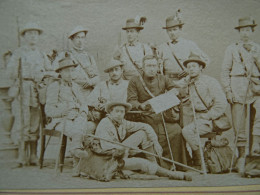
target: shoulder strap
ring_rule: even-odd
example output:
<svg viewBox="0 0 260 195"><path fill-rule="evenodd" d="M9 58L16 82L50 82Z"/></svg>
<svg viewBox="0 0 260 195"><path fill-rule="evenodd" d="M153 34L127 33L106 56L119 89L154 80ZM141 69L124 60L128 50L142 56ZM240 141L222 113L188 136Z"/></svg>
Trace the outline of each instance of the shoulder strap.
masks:
<svg viewBox="0 0 260 195"><path fill-rule="evenodd" d="M135 67L138 72L140 73L141 70L133 60L132 57L131 57L127 47L125 43L125 46L126 52L131 62Z"/></svg>
<svg viewBox="0 0 260 195"><path fill-rule="evenodd" d="M208 111L209 109L209 108L204 101L199 93L195 84L194 82L194 87L197 94L203 104L207 109Z"/></svg>
<svg viewBox="0 0 260 195"><path fill-rule="evenodd" d="M180 67L183 71L184 70L183 66L181 64L174 53L169 44L169 42L167 42L167 44L172 53L172 54L175 59L177 63Z"/></svg>
<svg viewBox="0 0 260 195"><path fill-rule="evenodd" d="M154 98L155 97L148 88L145 83L141 75L139 75L139 78L144 88L149 95Z"/></svg>

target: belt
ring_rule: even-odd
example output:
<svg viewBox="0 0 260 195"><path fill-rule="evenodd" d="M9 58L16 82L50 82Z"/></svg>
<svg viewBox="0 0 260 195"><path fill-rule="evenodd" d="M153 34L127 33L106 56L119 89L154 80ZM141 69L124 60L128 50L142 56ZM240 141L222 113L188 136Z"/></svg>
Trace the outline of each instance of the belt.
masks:
<svg viewBox="0 0 260 195"><path fill-rule="evenodd" d="M209 111L207 110L199 110L201 111L196 110L196 113L207 113Z"/></svg>
<svg viewBox="0 0 260 195"><path fill-rule="evenodd" d="M244 75L229 75L232 77L246 77L245 73Z"/></svg>
<svg viewBox="0 0 260 195"><path fill-rule="evenodd" d="M34 83L34 79L30 78L23 78L24 81L33 81Z"/></svg>
<svg viewBox="0 0 260 195"><path fill-rule="evenodd" d="M247 75L229 75L232 77L247 77ZM260 80L260 76L252 76L251 74L251 78L259 78Z"/></svg>

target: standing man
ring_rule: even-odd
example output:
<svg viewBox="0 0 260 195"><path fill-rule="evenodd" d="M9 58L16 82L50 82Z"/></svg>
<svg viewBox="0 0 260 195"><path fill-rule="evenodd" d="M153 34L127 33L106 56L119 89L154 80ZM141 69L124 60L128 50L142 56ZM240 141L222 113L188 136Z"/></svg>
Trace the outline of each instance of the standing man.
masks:
<svg viewBox="0 0 260 195"><path fill-rule="evenodd" d="M109 80L101 82L97 85L88 97L87 103L92 109L90 113L90 118L94 121L99 122L105 112L105 104L109 102L114 101L126 102L127 98L127 89L129 81L123 80L122 76L123 74L123 64L121 61L112 59L104 71L104 72L109 74Z"/></svg>
<svg viewBox="0 0 260 195"><path fill-rule="evenodd" d="M197 129L199 131L199 135L203 135L213 131L212 121L218 118L225 112L227 104L225 96L218 81L212 77L202 74L202 70L206 67L206 64L200 57L195 54L191 53L191 54L188 60L184 61L184 65L190 75L180 81L174 83L176 84L178 83L181 84L177 87L188 87L189 91L189 102L194 105L195 112L196 116L196 122L193 116L191 122L183 127L182 132L185 139L189 144L192 150L193 158L193 164L195 168L200 169L201 167L201 160L199 146L199 142L197 134ZM191 113L193 110L191 107Z"/></svg>
<svg viewBox="0 0 260 195"><path fill-rule="evenodd" d="M93 126L89 123L87 121L88 108L80 87L77 83L72 80L71 73L77 65L69 58L63 58L59 63L59 67L56 71L61 75L61 79L52 83L47 89L47 95L45 109L46 116L51 118L52 120L46 127L46 129L54 129L63 132L64 134L72 139L72 144L71 153L73 157L73 176L79 176L79 172L77 168L78 163L80 158L84 158L88 156L87 152L83 150L82 144L84 136L87 132L94 133Z"/></svg>
<svg viewBox="0 0 260 195"><path fill-rule="evenodd" d="M161 114L155 114L152 109L148 101L153 96L157 96L166 92L174 87L167 77L162 76L164 75L157 74L159 67L157 60L155 56L145 56L143 60L143 74L139 76L135 76L130 80L128 88L128 96L127 101L132 105L135 110L147 111L147 114L142 114L141 121L147 123L152 126L156 133L158 137L159 142L162 147L164 152L163 156L170 158L171 154L170 155L169 147L167 141L167 133L170 141L170 145L172 152L174 160L183 164L187 164L186 152L185 143L182 136L181 132L181 128L178 123L178 115L174 116L171 116L169 121L166 121L165 125ZM163 167L170 168L171 164L164 164Z"/></svg>
<svg viewBox="0 0 260 195"><path fill-rule="evenodd" d="M68 37L69 40L71 40L72 46L68 52L61 52L57 57L53 63L54 67L58 69L59 63L59 61L68 55L71 56L69 57L79 65L75 67L71 74L73 80L81 87L81 91L82 91L85 97L87 97L99 81L99 75L98 70L94 57L87 52L85 47L86 43L86 36L88 32L89 31L81 26L76 26L70 33Z"/></svg>
<svg viewBox="0 0 260 195"><path fill-rule="evenodd" d="M171 16L166 19L166 26L162 28L165 29L170 39L171 40L159 46L158 51L158 57L160 60L160 68L162 73L168 77L174 80L178 80L188 75L185 67L183 66L183 62L188 59L191 52L196 54L200 56L208 65L209 61L209 58L193 41L187 40L181 37L182 29L184 24L181 18L180 10L178 10L175 16Z"/></svg>
<svg viewBox="0 0 260 195"><path fill-rule="evenodd" d="M236 165L239 173L243 173L245 158L246 134L246 121L247 111L246 106L253 103L253 107L256 109L256 113L254 121L253 134L256 139L260 134L260 116L259 83L260 85L259 79L260 75L259 71L259 67L257 67L257 55L259 58L260 50L260 45L256 43L251 40L251 36L254 31L254 27L256 26L255 22L252 18L248 17L243 18L239 19L239 25L235 28L238 32L240 36L240 40L238 42L234 43L227 47L222 67L221 81L226 93L227 100L231 104L231 108L232 116L233 126L235 133L238 137L237 144L239 158ZM244 104L245 108L242 108Z"/></svg>
<svg viewBox="0 0 260 195"><path fill-rule="evenodd" d="M38 161L37 156L37 141L39 137L40 115L39 100L38 95L38 87L42 82L46 70L51 70L51 66L49 61L47 57L38 47L38 43L39 37L43 31L41 27L37 24L33 23L29 23L24 26L20 32L20 36L24 39L25 44L16 50L14 52L8 63L7 68L11 78L14 80L14 87L11 93L16 91L18 93L10 94L12 96L18 97L16 102L22 101L20 105L23 107L16 105L16 108L22 109L23 116L20 116L16 110L14 114L15 115L16 123L19 129L23 128L23 132L22 139L20 136L19 144L22 145L24 144L20 142L24 142L25 147L19 147L19 157L18 162L19 166L26 165L24 164L36 165ZM18 123L19 119L23 120L24 125L25 126L21 127L22 124ZM26 159L25 154L29 152L29 159ZM21 77L22 82L23 83L19 82ZM22 66L19 68L20 64Z"/></svg>
<svg viewBox="0 0 260 195"><path fill-rule="evenodd" d="M144 27L143 26L143 25L146 21L146 17L141 17L141 19L138 15L135 19L128 19L126 22L126 26L122 28L122 29L126 31L127 39L127 43L124 44L117 49L114 55L114 58L122 61L124 65L124 68L123 79L128 80L142 72L142 60L145 55L152 55L153 53L152 49L147 44L139 42L139 36Z"/></svg>
<svg viewBox="0 0 260 195"><path fill-rule="evenodd" d="M158 139L153 129L150 125L144 123L128 121L124 119L125 113L130 110L132 106L128 103L116 102L111 102L106 105L106 110L108 114L107 118L102 119L97 128L95 135L101 138L116 142L121 143L127 146L134 147L138 147L142 149L153 153L154 150L160 157L162 154L162 149L159 143L158 144ZM143 158L133 157L128 156L132 153L136 153L135 150L128 149L118 145L110 143L106 141L100 140L100 145L103 150L117 149L122 150L126 150L126 153L124 157L124 170L138 170L148 174L168 177L172 179L187 180L191 180L192 178L184 173L175 171L175 172L165 169L157 165L155 157L151 156L146 156L147 160Z"/></svg>

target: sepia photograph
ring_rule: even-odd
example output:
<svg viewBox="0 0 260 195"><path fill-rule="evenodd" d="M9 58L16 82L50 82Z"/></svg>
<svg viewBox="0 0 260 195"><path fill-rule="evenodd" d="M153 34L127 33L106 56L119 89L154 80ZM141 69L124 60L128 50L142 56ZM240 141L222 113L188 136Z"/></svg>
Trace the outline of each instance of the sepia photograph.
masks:
<svg viewBox="0 0 260 195"><path fill-rule="evenodd" d="M74 192L103 193L138 193L138 189L143 193L188 193L193 191L213 193L219 191L260 193L260 16L260 0L254 0L107 0L0 0L0 178L0 193L26 193L30 190L43 193L58 193Z"/></svg>

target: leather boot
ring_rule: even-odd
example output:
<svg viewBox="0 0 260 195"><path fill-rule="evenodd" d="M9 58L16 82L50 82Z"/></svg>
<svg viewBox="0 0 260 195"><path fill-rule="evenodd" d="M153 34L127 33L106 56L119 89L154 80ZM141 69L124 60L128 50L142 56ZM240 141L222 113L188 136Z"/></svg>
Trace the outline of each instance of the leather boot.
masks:
<svg viewBox="0 0 260 195"><path fill-rule="evenodd" d="M245 146L239 146L238 149L238 155L239 157L237 161L236 167L239 174L243 175L245 171L245 159L246 161L245 154Z"/></svg>
<svg viewBox="0 0 260 195"><path fill-rule="evenodd" d="M19 141L18 155L18 159L15 164L12 168L19 168L24 166L28 166L29 164L29 162L28 155L27 155L29 151L29 146L28 148L29 143L26 141L22 143L20 142Z"/></svg>
<svg viewBox="0 0 260 195"><path fill-rule="evenodd" d="M31 141L29 142L30 146L30 157L29 159L30 165L35 166L38 164L37 149L37 140L35 141Z"/></svg>
<svg viewBox="0 0 260 195"><path fill-rule="evenodd" d="M191 175L190 175L187 173L182 172L178 171L171 171L164 168L158 166L158 168L156 174L156 175L160 176L169 177L169 179L180 180L192 181L192 179Z"/></svg>
<svg viewBox="0 0 260 195"><path fill-rule="evenodd" d="M200 151L199 149L196 150L194 150L193 153L193 167L197 169L201 170L201 163L202 165Z"/></svg>

